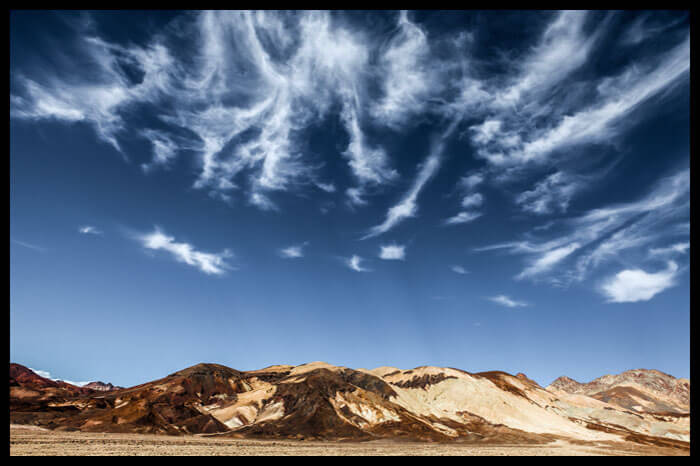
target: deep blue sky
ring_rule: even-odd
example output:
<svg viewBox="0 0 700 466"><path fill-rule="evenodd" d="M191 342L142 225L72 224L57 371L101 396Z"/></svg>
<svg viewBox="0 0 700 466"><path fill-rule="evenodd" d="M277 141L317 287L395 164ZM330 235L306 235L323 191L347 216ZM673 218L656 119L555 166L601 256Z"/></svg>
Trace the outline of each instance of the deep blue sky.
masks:
<svg viewBox="0 0 700 466"><path fill-rule="evenodd" d="M11 360L71 381L105 380L122 385L140 384L199 362L216 362L242 370L319 360L352 367L440 365L469 370L522 371L544 385L563 374L583 381L633 368L655 368L679 377L689 377L689 26L686 12L469 12L303 13L189 12L12 12L10 22Z"/></svg>

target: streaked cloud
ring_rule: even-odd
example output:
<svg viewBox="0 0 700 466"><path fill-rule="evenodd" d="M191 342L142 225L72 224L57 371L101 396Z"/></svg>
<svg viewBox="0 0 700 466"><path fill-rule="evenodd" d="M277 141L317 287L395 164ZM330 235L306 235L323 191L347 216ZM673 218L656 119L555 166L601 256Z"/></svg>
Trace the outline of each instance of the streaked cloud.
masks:
<svg viewBox="0 0 700 466"><path fill-rule="evenodd" d="M78 231L82 234L102 235L104 233L96 227L94 226L89 225L85 225L80 227L79 227Z"/></svg>
<svg viewBox="0 0 700 466"><path fill-rule="evenodd" d="M515 201L524 211L541 215L556 212L566 212L573 196L580 188L580 184L572 177L560 171L550 175L535 185L534 189L523 192L515 198Z"/></svg>
<svg viewBox="0 0 700 466"><path fill-rule="evenodd" d="M34 250L40 252L45 252L47 249L43 247L34 244L19 240L13 239L11 239L11 242L19 245L26 248Z"/></svg>
<svg viewBox="0 0 700 466"><path fill-rule="evenodd" d="M640 269L626 269L609 278L601 285L600 290L607 298L607 302L618 303L627 303L632 302L647 301L651 299L659 293L673 286L679 270L678 266L674 261L669 261L665 270L651 273Z"/></svg>
<svg viewBox="0 0 700 466"><path fill-rule="evenodd" d="M690 247L690 242L684 242L682 243L677 243L666 247L656 248L650 248L649 254L653 256L664 256L677 254L682 255L688 251Z"/></svg>
<svg viewBox="0 0 700 466"><path fill-rule="evenodd" d="M464 275L469 273L465 268L459 265L453 265L449 267L452 271L458 274Z"/></svg>
<svg viewBox="0 0 700 466"><path fill-rule="evenodd" d="M583 280L591 269L626 252L647 248L649 244L665 237L678 235L677 222L689 216L689 171L685 169L663 178L648 193L635 201L591 210L577 217L560 220L556 227L531 232L527 240L502 243L475 248L476 252L503 249L513 253L532 256L530 263L516 278L545 278L555 284L566 284L570 282ZM551 236L538 241L532 239L543 231ZM564 271L551 274L565 262L570 266Z"/></svg>
<svg viewBox="0 0 700 466"><path fill-rule="evenodd" d="M372 270L361 266L361 263L365 260L357 255L354 255L348 259L344 259L345 264L351 269L357 272L368 272Z"/></svg>
<svg viewBox="0 0 700 466"><path fill-rule="evenodd" d="M497 304L507 307L511 308L522 307L528 306L528 304L522 301L514 300L505 295L499 295L497 296L485 298Z"/></svg>
<svg viewBox="0 0 700 466"><path fill-rule="evenodd" d="M417 200L419 194L428 180L434 176L440 165L440 157L433 152L422 165L419 169L418 175L414 181L412 187L404 196L399 203L390 208L387 213L384 222L369 229L369 231L362 239L373 237L385 233L407 218L415 217L418 209Z"/></svg>
<svg viewBox="0 0 700 466"><path fill-rule="evenodd" d="M221 275L233 267L225 260L233 256L229 250L225 250L219 253L209 253L198 250L195 246L185 242L176 242L174 237L169 236L157 228L152 233L141 235L137 237L145 249L158 251L159 250L167 252L177 261L195 267L206 274Z"/></svg>
<svg viewBox="0 0 700 466"><path fill-rule="evenodd" d="M446 219L444 223L447 225L454 225L466 223L473 221L482 216L482 213L478 212L469 212L463 211L450 218Z"/></svg>

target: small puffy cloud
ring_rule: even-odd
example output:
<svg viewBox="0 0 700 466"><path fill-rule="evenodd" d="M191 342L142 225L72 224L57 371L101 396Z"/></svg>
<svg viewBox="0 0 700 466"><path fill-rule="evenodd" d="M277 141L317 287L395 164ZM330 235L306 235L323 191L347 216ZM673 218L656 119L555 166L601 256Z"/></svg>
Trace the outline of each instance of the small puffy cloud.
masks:
<svg viewBox="0 0 700 466"><path fill-rule="evenodd" d="M459 265L453 265L449 267L452 271L458 274L465 274L469 273L465 268Z"/></svg>
<svg viewBox="0 0 700 466"><path fill-rule="evenodd" d="M483 196L479 193L474 193L464 197L462 201L462 207L466 209L476 207L480 207L483 203Z"/></svg>
<svg viewBox="0 0 700 466"><path fill-rule="evenodd" d="M461 212L456 215L445 220L445 224L449 225L453 225L467 223L472 221L480 217L483 214L479 212Z"/></svg>
<svg viewBox="0 0 700 466"><path fill-rule="evenodd" d="M279 250L279 255L283 258L287 258L291 259L296 258L300 258L304 257L303 249L308 243L307 242L297 245L290 246L286 248Z"/></svg>
<svg viewBox="0 0 700 466"><path fill-rule="evenodd" d="M139 236L138 239L144 248L154 250L162 250L171 254L176 261L182 262L194 267L207 274L219 275L224 274L226 270L232 267L224 260L232 256L229 250L225 250L220 253L208 253L197 250L193 245L183 242L176 242L174 237L169 236L155 228L154 232L144 235Z"/></svg>
<svg viewBox="0 0 700 466"><path fill-rule="evenodd" d="M655 273L650 273L640 269L627 269L621 271L603 283L600 290L607 298L607 302L617 303L647 301L654 297L657 294L673 286L679 269L678 265L674 261L669 261L666 269Z"/></svg>
<svg viewBox="0 0 700 466"><path fill-rule="evenodd" d="M87 225L83 226L81 226L78 231L82 234L88 234L101 235L102 231L93 226Z"/></svg>
<svg viewBox="0 0 700 466"><path fill-rule="evenodd" d="M365 268L360 265L363 260L360 256L354 255L350 258L345 260L346 265L351 269L357 272L367 272L371 270L366 268Z"/></svg>
<svg viewBox="0 0 700 466"><path fill-rule="evenodd" d="M380 246L380 251L379 258L386 260L405 260L405 246L393 244L394 245L384 245Z"/></svg>
<svg viewBox="0 0 700 466"><path fill-rule="evenodd" d="M484 175L480 173L472 173L472 174L465 176L460 179L458 183L458 187L465 190L471 190L475 188L481 184L484 180Z"/></svg>
<svg viewBox="0 0 700 466"><path fill-rule="evenodd" d="M514 300L505 295L500 295L496 296L487 298L489 300L497 304L507 307L511 308L522 307L528 306L528 304L524 302Z"/></svg>

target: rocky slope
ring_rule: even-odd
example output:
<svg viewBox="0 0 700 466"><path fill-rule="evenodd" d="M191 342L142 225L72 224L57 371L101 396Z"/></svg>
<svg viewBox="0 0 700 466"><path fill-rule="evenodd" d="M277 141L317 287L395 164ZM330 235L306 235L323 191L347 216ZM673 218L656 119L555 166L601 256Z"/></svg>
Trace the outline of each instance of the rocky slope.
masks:
<svg viewBox="0 0 700 466"><path fill-rule="evenodd" d="M567 377L560 377L546 388L551 391L586 395L613 405L623 408L641 412L662 414L667 413L688 413L690 401L690 380L682 378L677 378L656 370L637 369L628 371L615 375L605 375L587 383L581 383Z"/></svg>
<svg viewBox="0 0 700 466"><path fill-rule="evenodd" d="M97 391L107 391L120 390L124 388L124 387L115 386L110 383L106 383L99 381L95 381L86 384L82 387L91 389Z"/></svg>
<svg viewBox="0 0 700 466"><path fill-rule="evenodd" d="M558 389L546 390L522 374L514 376L498 371L473 373L451 368L421 367L408 370L386 367L371 370L342 367L316 362L297 366L273 366L260 370L243 372L215 364L199 364L152 382L116 391L65 392L47 397L31 395L42 390L28 385L31 379L11 379L11 423L36 425L61 430L218 435L251 438L279 438L345 440L368 440L385 438L443 442L506 443L544 443L563 438L592 442L636 441L641 443L688 448L689 434L689 416L677 413L636 412L599 399Z"/></svg>

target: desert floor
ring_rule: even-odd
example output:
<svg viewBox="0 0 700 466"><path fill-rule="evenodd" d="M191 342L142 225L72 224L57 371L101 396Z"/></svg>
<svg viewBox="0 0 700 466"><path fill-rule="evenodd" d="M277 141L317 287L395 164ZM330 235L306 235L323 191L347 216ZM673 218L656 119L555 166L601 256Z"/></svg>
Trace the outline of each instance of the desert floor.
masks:
<svg viewBox="0 0 700 466"><path fill-rule="evenodd" d="M579 445L560 441L546 445L500 445L488 446L480 445L436 444L383 441L349 443L331 442L230 439L224 438L184 437L132 434L113 434L51 431L35 427L10 425L10 455L17 455L483 455L539 455L543 456L564 455L687 455L689 451L642 446L637 444Z"/></svg>

